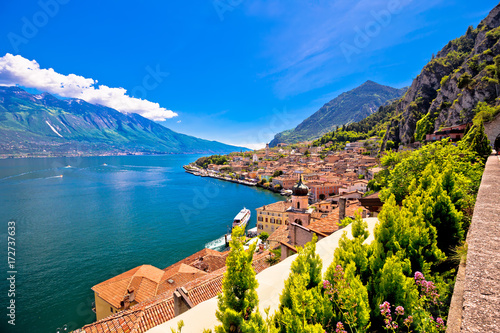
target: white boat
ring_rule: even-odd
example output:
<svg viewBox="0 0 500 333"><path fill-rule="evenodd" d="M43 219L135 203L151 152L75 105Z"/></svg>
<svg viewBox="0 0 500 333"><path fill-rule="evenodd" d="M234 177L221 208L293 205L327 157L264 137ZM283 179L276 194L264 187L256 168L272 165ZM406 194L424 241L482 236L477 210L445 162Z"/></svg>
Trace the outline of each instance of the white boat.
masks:
<svg viewBox="0 0 500 333"><path fill-rule="evenodd" d="M238 226L244 229L250 219L251 213L249 209L243 208L235 217L233 221L232 227L234 228L234 227Z"/></svg>

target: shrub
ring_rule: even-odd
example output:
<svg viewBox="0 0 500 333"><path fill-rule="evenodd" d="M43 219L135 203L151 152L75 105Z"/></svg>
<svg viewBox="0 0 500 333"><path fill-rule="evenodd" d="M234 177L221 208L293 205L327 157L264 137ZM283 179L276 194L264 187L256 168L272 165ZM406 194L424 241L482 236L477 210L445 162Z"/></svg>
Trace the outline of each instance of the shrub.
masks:
<svg viewBox="0 0 500 333"><path fill-rule="evenodd" d="M462 74L458 80L458 88L461 89L467 87L469 88L474 82L474 81L472 77L469 73L465 72L467 73Z"/></svg>
<svg viewBox="0 0 500 333"><path fill-rule="evenodd" d="M442 88L449 80L450 76L448 75L446 76L445 76L441 79L440 83Z"/></svg>

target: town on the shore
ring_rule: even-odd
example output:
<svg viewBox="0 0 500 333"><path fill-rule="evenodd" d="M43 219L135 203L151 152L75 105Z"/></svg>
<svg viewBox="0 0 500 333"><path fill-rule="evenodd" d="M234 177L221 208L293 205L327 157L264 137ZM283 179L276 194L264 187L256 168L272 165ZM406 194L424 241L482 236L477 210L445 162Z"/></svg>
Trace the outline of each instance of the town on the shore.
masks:
<svg viewBox="0 0 500 333"><path fill-rule="evenodd" d="M342 221L347 217L354 218L356 213L364 217L376 217L382 206L377 193L369 193L368 182L383 169L378 166L377 152L368 150L366 140L347 144L342 151L328 150L330 144L314 147L311 142L289 145L281 144L256 151L234 153L224 156L204 157L184 167L185 171L198 176L210 177L251 186L259 186L282 194L285 199L256 209L257 226L247 232L249 241L259 243L253 261L254 270L258 273L297 252L297 247L302 246L313 239L314 235L320 240L343 228ZM222 252L206 248L166 268L162 269L149 265L141 265L92 287L96 298L93 308L96 313L97 321L74 332L105 332L120 331L130 327L140 328L144 331L170 320L198 304L216 296L221 292L223 275L226 269L225 261L229 251Z"/></svg>
<svg viewBox="0 0 500 333"><path fill-rule="evenodd" d="M253 242L257 245L252 264L256 274L298 252L298 247L302 247L314 238L321 240L342 229L347 223L346 218L354 219L358 216L364 219L376 218L383 207L374 178L384 169L380 164L380 159L382 140L377 137L351 142L346 142L339 146L330 141L322 144L318 141L292 144L281 143L271 148L268 143L264 149L220 155L204 156L184 167L185 171L196 176L206 177L264 188L285 196L283 200L256 208L257 226L247 230L247 247ZM73 332L80 333L101 333L129 331L145 332L174 318L201 303L217 296L222 290L222 282L226 267L226 259L229 249L221 251L205 248L170 266L162 269L149 265L141 265L93 286L95 301L92 305L97 321ZM447 138L456 141L463 137L465 128L451 127L427 135L426 141L431 142ZM422 144L417 142L407 146L399 146L398 151L418 149Z"/></svg>

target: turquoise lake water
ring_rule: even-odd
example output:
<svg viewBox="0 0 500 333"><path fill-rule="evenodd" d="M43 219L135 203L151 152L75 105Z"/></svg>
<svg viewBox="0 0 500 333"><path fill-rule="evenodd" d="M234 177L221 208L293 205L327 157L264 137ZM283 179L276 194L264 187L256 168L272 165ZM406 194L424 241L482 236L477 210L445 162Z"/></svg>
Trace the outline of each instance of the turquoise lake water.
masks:
<svg viewBox="0 0 500 333"><path fill-rule="evenodd" d="M253 211L250 227L255 227L255 208L283 199L283 197L264 190L209 178L198 177L185 173L181 166L201 157L196 155L170 155L166 156L144 156L20 159L0 160L0 268L2 276L0 284L0 302L2 310L0 332L29 333L33 332L50 333L66 326L69 332L95 320L91 305L94 300L91 286L142 264L150 264L162 269L199 250L224 235L234 216L245 206ZM8 306L11 299L8 295L7 234L9 221L15 221L16 229L15 241L16 277L15 285L16 325L12 326L7 323Z"/></svg>

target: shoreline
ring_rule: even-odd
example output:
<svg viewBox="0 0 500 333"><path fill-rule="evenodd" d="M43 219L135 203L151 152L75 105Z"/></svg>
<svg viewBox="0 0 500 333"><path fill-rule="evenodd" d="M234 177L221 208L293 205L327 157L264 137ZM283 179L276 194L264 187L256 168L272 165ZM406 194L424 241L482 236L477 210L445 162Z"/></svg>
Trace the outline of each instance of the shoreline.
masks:
<svg viewBox="0 0 500 333"><path fill-rule="evenodd" d="M195 176L214 178L215 179L226 181L243 185L253 187L258 187L269 191L273 193L282 195L283 196L287 196L280 193L282 191L277 192L269 188L265 187L261 185L256 181L244 180L233 179L229 177L220 176L212 172L208 172L208 171L202 168L190 164L182 166L186 172Z"/></svg>
<svg viewBox="0 0 500 333"><path fill-rule="evenodd" d="M7 154L0 155L0 160L26 159L32 159L53 158L71 158L94 157L113 157L136 156L159 156L182 155L202 155L213 154L210 152L198 152L180 153L176 153L173 152L169 153L129 153L107 154L100 154L78 155L51 155L29 156L4 156Z"/></svg>

